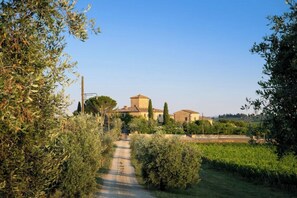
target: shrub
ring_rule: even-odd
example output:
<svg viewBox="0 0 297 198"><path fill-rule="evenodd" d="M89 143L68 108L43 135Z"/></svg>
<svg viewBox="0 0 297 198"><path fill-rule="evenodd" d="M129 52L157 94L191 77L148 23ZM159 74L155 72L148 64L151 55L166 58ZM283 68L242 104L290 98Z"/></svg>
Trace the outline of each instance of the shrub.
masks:
<svg viewBox="0 0 297 198"><path fill-rule="evenodd" d="M57 144L64 148L68 156L64 163L62 172L58 181L59 185L59 189L62 193L64 197L83 197L90 194L94 191L96 184L95 176L97 171L100 167L100 163L102 159L101 154L101 140L99 132L100 132L99 124L94 116L88 115L78 115L67 120L64 129L63 133L58 137Z"/></svg>
<svg viewBox="0 0 297 198"><path fill-rule="evenodd" d="M167 139L159 135L155 135L151 138L144 138L141 136L133 136L131 143L132 152L132 156L141 164L142 168L142 176L144 181L147 185L151 185L159 189L163 190L173 188L177 188L184 189L199 181L199 173L201 161L201 156L198 150L193 148L185 143L183 143L177 139Z"/></svg>
<svg viewBox="0 0 297 198"><path fill-rule="evenodd" d="M44 197L52 195L59 197L83 197L92 193L96 184L95 177L96 173L100 166L102 149L101 145L101 141L103 134L95 117L87 115L79 115L66 120L62 118L56 122L54 127L41 136L42 132L36 131L32 129L28 128L28 133L23 135L22 141L20 141L16 144L9 146L9 139L4 139L4 134L0 135L0 141L3 141L2 147L6 152L0 152L0 160L1 164L0 173L0 197ZM61 126L56 124L61 122ZM5 132L4 129L0 132Z"/></svg>
<svg viewBox="0 0 297 198"><path fill-rule="evenodd" d="M0 126L1 130L0 135L0 192L0 197L42 197L46 194L48 194L56 188L56 181L60 174L62 165L65 159L65 153L62 149L55 147L54 137L58 134L57 130L52 129L47 131L47 134L42 135L40 130L33 129L28 127L26 130L15 133L2 126L6 126L0 121Z"/></svg>
<svg viewBox="0 0 297 198"><path fill-rule="evenodd" d="M202 133L202 131L201 126L196 125L198 124L193 123L189 123L188 126L188 128L187 129L189 134L197 134Z"/></svg>
<svg viewBox="0 0 297 198"><path fill-rule="evenodd" d="M184 132L182 124L179 123L174 121L175 120L170 120L170 122L165 125L161 125L156 127L155 129L156 129L155 133L158 134L185 134L185 132Z"/></svg>
<svg viewBox="0 0 297 198"><path fill-rule="evenodd" d="M179 123L174 121L175 120L170 120L170 122L166 125L164 127L165 133L172 134L185 134L184 130L183 129L182 124Z"/></svg>
<svg viewBox="0 0 297 198"><path fill-rule="evenodd" d="M111 126L111 130L107 133L111 133L113 138L113 141L115 141L119 139L121 135L122 130L121 132L122 124L123 124L120 118L114 118L113 120L112 118Z"/></svg>
<svg viewBox="0 0 297 198"><path fill-rule="evenodd" d="M139 133L151 134L156 132L156 122L153 120L151 120L149 121L144 118L140 117L133 117L131 121L128 125L131 132L135 132L137 131Z"/></svg>
<svg viewBox="0 0 297 198"><path fill-rule="evenodd" d="M121 135L121 127L122 123L120 119L114 119L111 124L112 129L109 131L102 133L101 134L101 146L102 160L102 164L106 162L105 161L109 160L111 154L112 154L114 142L115 141L119 139Z"/></svg>

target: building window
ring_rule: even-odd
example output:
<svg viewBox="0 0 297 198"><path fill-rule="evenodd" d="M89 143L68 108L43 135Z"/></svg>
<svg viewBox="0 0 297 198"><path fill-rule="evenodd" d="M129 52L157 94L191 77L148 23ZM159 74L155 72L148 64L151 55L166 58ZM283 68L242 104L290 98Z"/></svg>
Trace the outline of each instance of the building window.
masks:
<svg viewBox="0 0 297 198"><path fill-rule="evenodd" d="M188 121L188 117L185 117L185 121L187 122Z"/></svg>

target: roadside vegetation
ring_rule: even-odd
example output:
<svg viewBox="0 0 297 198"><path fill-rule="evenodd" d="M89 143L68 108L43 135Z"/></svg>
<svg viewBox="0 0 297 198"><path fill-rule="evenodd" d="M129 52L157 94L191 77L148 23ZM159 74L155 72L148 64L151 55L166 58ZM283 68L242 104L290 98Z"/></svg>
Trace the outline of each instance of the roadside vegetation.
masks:
<svg viewBox="0 0 297 198"><path fill-rule="evenodd" d="M65 156L64 160L61 165L61 173L57 175L58 179L56 182L60 184L56 187L58 187L54 194L55 195L59 194L60 195L72 197L79 196L86 196L90 192L94 191L96 186L96 182L94 176L100 167L100 162L103 158L101 152L103 144L101 142L102 130L100 136L99 134L100 131L98 123L94 117L87 115L80 115L75 117L69 118L65 123L63 131L61 132L56 140L57 146L60 150L65 152Z"/></svg>
<svg viewBox="0 0 297 198"><path fill-rule="evenodd" d="M191 186L199 181L199 174L201 162L200 152L196 149L187 144L182 142L177 139L167 139L159 135L156 135L151 138L143 138L143 136L136 135L131 138L132 161L137 163L137 166L141 166L141 173L143 180L146 185L151 186L157 188L161 190L177 188L180 189L185 189Z"/></svg>
<svg viewBox="0 0 297 198"><path fill-rule="evenodd" d="M100 167L97 172L96 177L97 186L97 190L100 189L103 184L102 175L108 173L113 156L115 150L115 146L114 142L118 140L120 140L119 139L121 135L121 127L122 123L119 118L118 118L111 120L111 129L108 131L103 132L103 136L100 136L101 140L102 147L101 150L102 155L102 159L100 162Z"/></svg>
<svg viewBox="0 0 297 198"><path fill-rule="evenodd" d="M1 1L0 8L0 74L0 197L89 197L96 189L96 178L98 169L108 160L109 154L112 150L113 142L120 133L121 123L118 119L109 117L107 128L105 126L103 116L100 112L96 114L88 115L81 113L81 104L78 105L78 110L72 118L65 113L69 103L63 91L72 83L71 75L77 75L73 70L75 64L64 51L66 44L65 36L67 32L79 40L86 41L88 37L88 32L99 33L93 20L89 20L86 15L87 10L76 11L76 1L64 0L42 0L28 1L8 0Z"/></svg>

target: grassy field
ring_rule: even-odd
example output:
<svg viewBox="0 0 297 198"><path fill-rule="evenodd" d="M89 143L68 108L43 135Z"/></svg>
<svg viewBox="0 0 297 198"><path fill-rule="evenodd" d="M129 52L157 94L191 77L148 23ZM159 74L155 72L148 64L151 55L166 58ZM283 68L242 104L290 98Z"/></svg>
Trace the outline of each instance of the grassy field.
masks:
<svg viewBox="0 0 297 198"><path fill-rule="evenodd" d="M297 197L297 195L267 186L262 184L252 183L245 180L241 177L228 172L222 171L218 171L210 168L204 165L201 171L201 180L198 184L187 190L174 190L163 192L165 191L152 190L152 194L159 198L172 198L195 197L238 197L242 198L249 197L257 197L261 198L270 197Z"/></svg>

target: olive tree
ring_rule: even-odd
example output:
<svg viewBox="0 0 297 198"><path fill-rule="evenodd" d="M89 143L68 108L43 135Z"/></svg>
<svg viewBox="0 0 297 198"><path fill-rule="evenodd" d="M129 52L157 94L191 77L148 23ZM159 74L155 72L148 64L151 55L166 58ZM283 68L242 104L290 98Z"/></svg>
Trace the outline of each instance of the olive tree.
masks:
<svg viewBox="0 0 297 198"><path fill-rule="evenodd" d="M249 102L257 109L262 108L264 117L264 123L270 131L270 141L277 146L277 151L280 157L281 156L288 152L292 152L297 155L297 90L297 9L297 2L287 0L290 11L280 16L274 16L270 17L272 34L264 37L262 42L254 45L252 49L252 53L258 53L265 61L263 72L266 76L258 83L262 88L256 92L260 97L259 99Z"/></svg>
<svg viewBox="0 0 297 198"><path fill-rule="evenodd" d="M145 183L149 185L153 186L161 190L172 189L184 189L189 187L194 184L199 182L199 174L201 162L201 152L190 145L182 142L178 139L170 139L166 138L161 135L155 135L150 138L148 138L138 135L134 135L131 140L132 158L137 160L137 161L141 166L142 176Z"/></svg>
<svg viewBox="0 0 297 198"><path fill-rule="evenodd" d="M66 32L83 41L88 38L87 30L90 29L96 33L100 32L94 27L94 21L88 20L84 11L80 12L75 9L75 1L67 0L29 0L25 1L13 0L5 0L0 3L0 117L0 196L25 197L42 197L55 189L55 182L66 155L61 148L55 147L55 136L64 127L60 122L65 109L68 104L63 93L64 88L72 81L64 72L68 71L72 72L75 63L71 62L69 55L64 53L66 42L64 36ZM56 90L58 86L60 91Z"/></svg>

